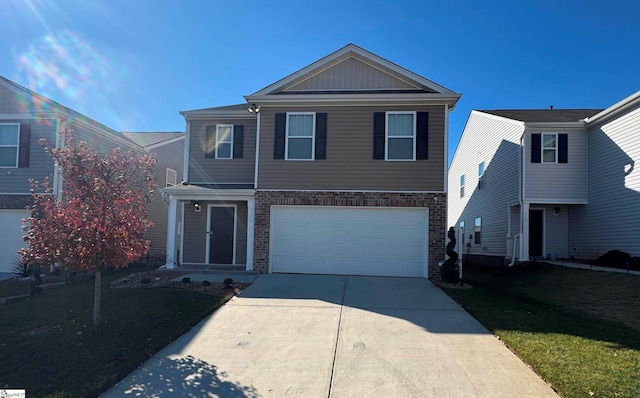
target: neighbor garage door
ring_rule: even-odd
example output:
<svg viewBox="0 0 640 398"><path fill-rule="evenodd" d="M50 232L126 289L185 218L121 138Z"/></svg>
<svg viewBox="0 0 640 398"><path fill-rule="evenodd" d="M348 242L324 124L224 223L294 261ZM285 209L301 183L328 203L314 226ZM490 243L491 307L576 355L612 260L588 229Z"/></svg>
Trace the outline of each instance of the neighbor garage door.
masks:
<svg viewBox="0 0 640 398"><path fill-rule="evenodd" d="M426 277L427 253L428 210L411 208L341 207L271 206L270 242L270 268L272 272L295 273L335 274Z"/></svg>
<svg viewBox="0 0 640 398"><path fill-rule="evenodd" d="M0 210L0 272L11 272L14 266L14 262L17 256L17 250L26 245L21 237L25 234L22 230L22 224L21 220L27 217L26 210Z"/></svg>

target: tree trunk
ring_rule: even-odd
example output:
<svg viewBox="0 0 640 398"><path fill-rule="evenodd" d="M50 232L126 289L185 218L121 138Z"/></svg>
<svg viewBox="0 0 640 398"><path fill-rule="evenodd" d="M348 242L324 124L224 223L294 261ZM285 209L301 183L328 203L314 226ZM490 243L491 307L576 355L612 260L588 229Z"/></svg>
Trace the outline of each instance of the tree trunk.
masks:
<svg viewBox="0 0 640 398"><path fill-rule="evenodd" d="M101 303L101 267L97 267L95 274L94 300L93 317L94 328L95 327L99 326L101 322L101 315L100 311Z"/></svg>

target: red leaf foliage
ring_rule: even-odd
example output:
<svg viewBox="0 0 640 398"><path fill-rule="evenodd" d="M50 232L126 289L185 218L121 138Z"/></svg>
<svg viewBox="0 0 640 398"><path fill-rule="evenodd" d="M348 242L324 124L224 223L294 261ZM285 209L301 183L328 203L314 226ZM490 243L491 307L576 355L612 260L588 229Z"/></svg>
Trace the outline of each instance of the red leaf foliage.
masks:
<svg viewBox="0 0 640 398"><path fill-rule="evenodd" d="M34 205L28 208L31 216L27 219L29 228L24 238L29 247L20 251L25 261L40 264L49 264L57 262L69 268L78 270L97 269L103 264L119 267L124 267L146 253L150 242L144 240L145 230L152 225L146 214L146 206L150 202L155 185L153 174L155 155L139 155L131 151L125 152L117 148L104 156L89 148L85 142L77 141L73 132L69 130L60 133L65 144L62 149L48 147L46 141L41 140L42 145L59 167L64 183L61 198L54 198L53 189L48 178L41 183L32 180Z"/></svg>

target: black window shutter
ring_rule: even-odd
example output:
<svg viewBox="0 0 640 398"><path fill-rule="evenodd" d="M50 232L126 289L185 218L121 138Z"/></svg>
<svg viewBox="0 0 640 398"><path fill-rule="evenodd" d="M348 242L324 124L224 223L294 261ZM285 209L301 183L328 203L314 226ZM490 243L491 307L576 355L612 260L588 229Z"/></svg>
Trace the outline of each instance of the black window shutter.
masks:
<svg viewBox="0 0 640 398"><path fill-rule="evenodd" d="M417 112L416 131L416 159L428 159L428 112Z"/></svg>
<svg viewBox="0 0 640 398"><path fill-rule="evenodd" d="M385 112L374 112L374 118L373 141L373 159L385 159Z"/></svg>
<svg viewBox="0 0 640 398"><path fill-rule="evenodd" d="M567 163L568 161L568 135L566 134L559 134L558 137L558 162L561 163Z"/></svg>
<svg viewBox="0 0 640 398"><path fill-rule="evenodd" d="M285 158L286 120L286 113L275 113L275 124L274 147L274 159L283 159Z"/></svg>
<svg viewBox="0 0 640 398"><path fill-rule="evenodd" d="M234 125L233 132L233 159L239 159L243 158L243 154L244 132L244 125Z"/></svg>
<svg viewBox="0 0 640 398"><path fill-rule="evenodd" d="M541 163L541 134L532 134L531 160L531 163Z"/></svg>
<svg viewBox="0 0 640 398"><path fill-rule="evenodd" d="M31 124L21 124L20 127L19 148L18 155L18 167L23 168L29 167L30 143L30 138Z"/></svg>
<svg viewBox="0 0 640 398"><path fill-rule="evenodd" d="M216 125L211 125L206 127L205 148L205 158L215 158L216 138Z"/></svg>
<svg viewBox="0 0 640 398"><path fill-rule="evenodd" d="M326 152L327 130L327 113L316 113L316 120L315 143L315 159L323 160L326 159Z"/></svg>

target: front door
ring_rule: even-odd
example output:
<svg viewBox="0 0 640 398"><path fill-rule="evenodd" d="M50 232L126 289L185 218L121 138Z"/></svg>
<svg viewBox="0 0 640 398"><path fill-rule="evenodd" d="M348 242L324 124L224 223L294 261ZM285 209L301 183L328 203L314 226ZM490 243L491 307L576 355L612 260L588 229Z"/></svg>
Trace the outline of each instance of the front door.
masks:
<svg viewBox="0 0 640 398"><path fill-rule="evenodd" d="M529 209L529 253L530 257L542 257L543 255L544 224L544 210L540 209Z"/></svg>
<svg viewBox="0 0 640 398"><path fill-rule="evenodd" d="M234 242L234 237L235 207L210 207L209 211L210 213L209 250L209 264L233 264Z"/></svg>

